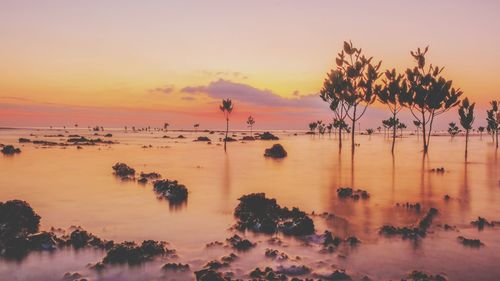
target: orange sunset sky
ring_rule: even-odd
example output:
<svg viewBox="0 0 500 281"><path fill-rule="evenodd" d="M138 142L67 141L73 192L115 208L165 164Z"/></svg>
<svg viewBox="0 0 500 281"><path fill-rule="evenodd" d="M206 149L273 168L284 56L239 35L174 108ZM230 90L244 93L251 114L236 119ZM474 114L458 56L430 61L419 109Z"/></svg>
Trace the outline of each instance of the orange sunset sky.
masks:
<svg viewBox="0 0 500 281"><path fill-rule="evenodd" d="M245 119L250 113L256 118L256 129L305 129L310 121L321 119L328 121L332 115L317 95L327 71L334 66L334 59L344 40L351 40L368 55L383 61L382 68L395 68L402 71L414 65L409 50L430 45L428 62L445 67L444 75L479 105L476 126L484 125L484 113L489 101L499 97L500 38L498 34L500 1L202 1L60 0L0 0L0 126L71 126L77 122L80 126L99 125L107 127L138 126L159 126L168 121L174 129L191 128L193 123L201 123L201 128L222 128L225 124L217 106L222 98L231 97L236 105L231 128L245 128ZM375 127L390 114L378 103L372 107L361 121L363 127ZM459 119L455 109L445 115L438 124L442 129L447 122ZM402 120L411 124L411 119L406 112Z"/></svg>

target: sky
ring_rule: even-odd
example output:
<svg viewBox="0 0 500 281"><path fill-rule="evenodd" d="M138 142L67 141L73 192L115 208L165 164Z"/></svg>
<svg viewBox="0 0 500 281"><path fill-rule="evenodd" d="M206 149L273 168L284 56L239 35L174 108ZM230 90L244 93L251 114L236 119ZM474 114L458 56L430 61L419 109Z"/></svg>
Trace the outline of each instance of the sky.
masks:
<svg viewBox="0 0 500 281"><path fill-rule="evenodd" d="M484 113L490 100L499 98L500 35L498 36L500 1L292 1L248 1L74 0L0 0L0 127L98 125L109 127L136 126L161 126L165 122L171 123L171 128L186 129L199 122L201 128L222 128L225 124L218 106L222 98L232 98L235 106L231 119L231 128L243 129L248 115L254 116L257 129L306 129L309 122L315 120L329 121L333 117L327 105L317 96L327 72L334 66L334 60L344 40L350 40L368 55L382 61L382 68L402 70L415 65L409 52L419 47L429 46L428 62L445 67L443 75L464 91L464 95L477 103L478 113L476 125L484 125ZM390 114L382 104L372 105L361 121L362 127L376 127ZM458 119L458 112L454 109L439 119L438 127ZM405 111L403 121L410 125L412 118Z"/></svg>

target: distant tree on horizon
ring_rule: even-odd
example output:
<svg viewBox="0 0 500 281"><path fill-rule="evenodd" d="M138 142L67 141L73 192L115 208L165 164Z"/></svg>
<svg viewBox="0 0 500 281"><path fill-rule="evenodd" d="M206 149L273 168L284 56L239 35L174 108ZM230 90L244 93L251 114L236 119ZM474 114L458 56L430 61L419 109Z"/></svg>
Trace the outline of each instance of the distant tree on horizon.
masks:
<svg viewBox="0 0 500 281"><path fill-rule="evenodd" d="M463 127L466 133L465 152L465 161L467 161L468 151L468 146L469 132L472 128L472 126L474 122L475 117L474 116L474 111L475 103L470 103L468 99L469 98L465 98L459 107L458 114L459 112L460 122L461 126Z"/></svg>
<svg viewBox="0 0 500 281"><path fill-rule="evenodd" d="M400 135L401 133L400 137L402 138L403 136L403 130L407 128L406 124L398 121L397 128L400 129Z"/></svg>
<svg viewBox="0 0 500 281"><path fill-rule="evenodd" d="M247 119L246 124L247 122L247 126L250 128L250 132L252 136L253 134L253 126L255 123L255 122L254 118L250 115Z"/></svg>
<svg viewBox="0 0 500 281"><path fill-rule="evenodd" d="M316 129L318 125L318 123L316 122L312 122L310 123L309 124L309 129L312 134L314 134Z"/></svg>
<svg viewBox="0 0 500 281"><path fill-rule="evenodd" d="M482 135L486 128L484 126L480 126L476 129L479 131L480 135L480 139L482 140Z"/></svg>
<svg viewBox="0 0 500 281"><path fill-rule="evenodd" d="M198 129L200 125L200 124L197 123L193 125L195 132L196 134Z"/></svg>
<svg viewBox="0 0 500 281"><path fill-rule="evenodd" d="M447 80L440 75L444 68L436 66L430 65L426 68L426 61L425 56L428 50L427 46L423 51L419 48L414 52L409 52L418 65L411 69L406 69L406 80L408 84L408 95L404 95L404 98L400 100L403 105L409 108L414 118L422 124L423 144L423 152L425 155L428 151L434 119L438 116L446 112L460 103L459 99L462 94L462 90L452 87L452 80Z"/></svg>
<svg viewBox="0 0 500 281"><path fill-rule="evenodd" d="M223 113L226 120L226 131L224 141L224 151L226 151L226 146L228 137L229 123L229 116L233 109L233 105L231 99L229 98L221 100L223 101L219 108Z"/></svg>
<svg viewBox="0 0 500 281"><path fill-rule="evenodd" d="M420 121L416 120L413 120L413 123L416 128L417 134L417 139L419 136L419 130L421 126L422 125Z"/></svg>
<svg viewBox="0 0 500 281"><path fill-rule="evenodd" d="M170 125L170 124L166 122L167 123L164 123L163 129L167 132L168 132L168 128Z"/></svg>
<svg viewBox="0 0 500 281"><path fill-rule="evenodd" d="M461 132L461 131L458 126L457 126L455 122L451 122L450 124L449 122L448 132L452 138L453 140L453 136L454 137Z"/></svg>

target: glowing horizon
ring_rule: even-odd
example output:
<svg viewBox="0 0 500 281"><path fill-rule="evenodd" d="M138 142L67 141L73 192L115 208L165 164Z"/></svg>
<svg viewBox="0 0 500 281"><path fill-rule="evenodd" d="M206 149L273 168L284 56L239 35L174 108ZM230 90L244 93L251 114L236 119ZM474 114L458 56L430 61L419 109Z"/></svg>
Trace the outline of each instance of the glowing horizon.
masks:
<svg viewBox="0 0 500 281"><path fill-rule="evenodd" d="M494 35L500 20L496 15L500 2L440 1L406 2L403 8L400 1L364 2L355 4L333 1L302 2L298 1L219 1L213 2L181 1L149 1L145 3L130 1L4 1L0 13L0 33L3 38L0 50L0 126L71 126L76 123L82 125L126 126L160 125L167 121L177 128L189 128L194 122L213 128L222 125L217 105L223 96L235 99L234 129L245 128L244 119L251 114L256 117L256 127L294 129L306 128L308 121L332 118L328 108L318 97L309 97L319 91L326 73L334 66L333 61L344 40L351 40L374 59L383 61L382 68L395 68L401 71L415 64L408 52L419 47L430 46L429 63L445 67L444 76L454 81L454 86L461 88L466 96L478 104L477 125L484 123L484 112L489 100L498 99L500 83L496 72L500 59L500 38ZM388 114L383 105L375 105L361 122L374 127ZM453 110L442 122L458 119Z"/></svg>

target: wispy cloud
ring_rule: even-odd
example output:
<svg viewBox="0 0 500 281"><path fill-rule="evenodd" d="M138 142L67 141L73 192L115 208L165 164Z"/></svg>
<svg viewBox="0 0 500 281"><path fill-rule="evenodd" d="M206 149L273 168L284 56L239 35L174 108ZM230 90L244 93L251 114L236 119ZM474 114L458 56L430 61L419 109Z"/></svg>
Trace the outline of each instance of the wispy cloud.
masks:
<svg viewBox="0 0 500 281"><path fill-rule="evenodd" d="M247 84L239 83L228 80L220 79L207 84L209 85L193 86L188 86L181 89L180 92L188 95L205 94L215 99L230 98L238 101L256 105L279 107L310 107L315 108L324 106L323 102L318 98L317 94L303 95L302 97L296 90L293 94L294 98L289 98L281 96L268 89L259 89Z"/></svg>
<svg viewBox="0 0 500 281"><path fill-rule="evenodd" d="M155 93L170 94L174 92L175 90L174 86L172 85L168 85L166 86L154 88L149 90L149 92Z"/></svg>

